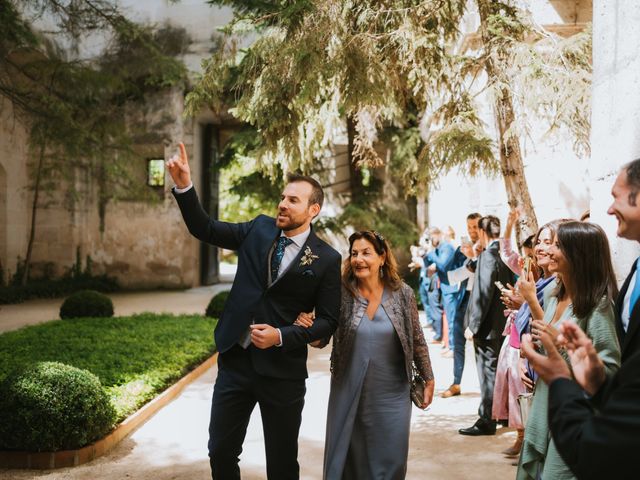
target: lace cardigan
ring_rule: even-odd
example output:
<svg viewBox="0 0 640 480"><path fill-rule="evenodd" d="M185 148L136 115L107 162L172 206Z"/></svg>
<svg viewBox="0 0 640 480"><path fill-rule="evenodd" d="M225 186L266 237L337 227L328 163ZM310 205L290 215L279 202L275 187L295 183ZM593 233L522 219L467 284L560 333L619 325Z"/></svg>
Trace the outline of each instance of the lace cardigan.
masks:
<svg viewBox="0 0 640 480"><path fill-rule="evenodd" d="M406 373L409 381L412 377L413 364L424 380L434 379L428 349L419 321L417 306L413 290L407 285L403 283L398 290L389 292L382 306L389 317L399 338L404 353ZM331 356L331 372L335 379L339 378L347 366L349 361L356 333L359 323L363 317L368 303L360 298L354 298L344 287L342 291L341 307L338 326L333 336L333 346ZM328 343L328 338L324 344Z"/></svg>

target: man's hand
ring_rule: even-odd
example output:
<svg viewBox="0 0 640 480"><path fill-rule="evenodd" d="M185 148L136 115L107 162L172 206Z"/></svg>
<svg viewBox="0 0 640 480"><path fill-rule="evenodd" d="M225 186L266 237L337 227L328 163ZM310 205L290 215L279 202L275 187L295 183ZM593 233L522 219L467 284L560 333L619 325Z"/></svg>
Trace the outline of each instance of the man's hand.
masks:
<svg viewBox="0 0 640 480"><path fill-rule="evenodd" d="M475 252L472 244L470 243L464 243L460 245L460 250L466 258L475 258Z"/></svg>
<svg viewBox="0 0 640 480"><path fill-rule="evenodd" d="M184 144L180 141L179 146L179 153L171 157L166 163L167 168L177 188L181 189L188 187L191 183L190 168L188 162L188 158Z"/></svg>
<svg viewBox="0 0 640 480"><path fill-rule="evenodd" d="M280 336L277 329L267 324L254 324L250 325L251 331L251 341L257 348L266 349L279 344L280 342Z"/></svg>
<svg viewBox="0 0 640 480"><path fill-rule="evenodd" d="M552 337L544 330L540 335L540 339L548 356L542 355L535 350L532 337L529 333L522 336L521 346L521 350L541 379L548 384L559 378L566 378L571 379L571 372L567 364L555 346Z"/></svg>
<svg viewBox="0 0 640 480"><path fill-rule="evenodd" d="M565 345L569 354L574 376L576 381L589 395L593 395L600 389L606 378L605 368L603 363L596 351L591 340L579 326L572 322L564 322L560 327L561 334L558 340Z"/></svg>

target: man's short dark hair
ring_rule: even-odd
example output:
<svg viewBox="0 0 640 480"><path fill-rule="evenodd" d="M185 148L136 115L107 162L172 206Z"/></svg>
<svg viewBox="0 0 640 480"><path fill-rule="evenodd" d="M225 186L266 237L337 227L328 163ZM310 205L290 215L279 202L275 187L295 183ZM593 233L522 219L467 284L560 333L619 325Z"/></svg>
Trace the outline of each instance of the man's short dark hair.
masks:
<svg viewBox="0 0 640 480"><path fill-rule="evenodd" d="M472 213L470 213L467 217L467 221L470 220L480 219L482 216L480 213L476 212Z"/></svg>
<svg viewBox="0 0 640 480"><path fill-rule="evenodd" d="M626 164L623 168L626 172L627 176L627 184L629 185L630 191L628 201L629 205L636 206L636 199L637 195L640 191L640 158Z"/></svg>
<svg viewBox="0 0 640 480"><path fill-rule="evenodd" d="M500 234L500 221L498 217L492 215L488 215L482 217L479 221L478 225L480 229L484 231L491 239L499 238Z"/></svg>
<svg viewBox="0 0 640 480"><path fill-rule="evenodd" d="M313 177L296 173L288 173L287 176L287 184L299 182L305 182L311 185L312 191L308 203L309 206L317 203L321 209L323 205L324 199L324 193L322 187L319 182L315 179Z"/></svg>

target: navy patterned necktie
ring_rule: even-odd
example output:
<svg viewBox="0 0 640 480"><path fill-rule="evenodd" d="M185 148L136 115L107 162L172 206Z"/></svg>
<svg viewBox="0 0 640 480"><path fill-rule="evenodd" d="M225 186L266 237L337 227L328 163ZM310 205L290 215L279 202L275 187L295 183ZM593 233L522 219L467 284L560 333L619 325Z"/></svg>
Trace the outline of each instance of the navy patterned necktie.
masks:
<svg viewBox="0 0 640 480"><path fill-rule="evenodd" d="M272 255L271 262L271 282L274 282L277 278L280 265L284 256L285 248L293 242L291 239L285 236L280 236L277 242L276 247Z"/></svg>

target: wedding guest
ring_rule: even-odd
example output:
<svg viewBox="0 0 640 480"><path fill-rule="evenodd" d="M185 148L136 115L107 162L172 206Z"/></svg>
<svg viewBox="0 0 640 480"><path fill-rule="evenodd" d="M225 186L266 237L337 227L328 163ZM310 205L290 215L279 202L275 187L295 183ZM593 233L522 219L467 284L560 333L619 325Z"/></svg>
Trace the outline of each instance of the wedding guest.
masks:
<svg viewBox="0 0 640 480"><path fill-rule="evenodd" d="M615 317L612 303L617 293L616 281L612 266L609 245L606 235L600 227L590 223L571 221L559 225L554 241L549 250L550 259L549 270L558 276L557 286L545 300L543 316L535 294L535 287L531 273L528 279L520 278L519 283L521 292L532 310L532 336L538 341L542 332L546 332L555 340L558 336L558 327L565 322L574 322L588 334L609 375L617 369L620 362L620 351L615 329ZM548 386L543 382L537 382L535 388L516 479L570 479L574 476L557 451L554 440L550 439L548 423Z"/></svg>
<svg viewBox="0 0 640 480"><path fill-rule="evenodd" d="M517 437L514 445L501 452L510 457L517 456L520 452L524 438L524 426L518 401L518 397L526 393L528 388L533 390L533 384L529 376L525 377L521 376L520 341L520 334L519 325L528 324L531 316L531 311L529 306L515 289L509 288L503 292L503 303L509 308L513 310L516 305L521 306L509 316L505 330L506 337L501 350L499 359L494 392L493 417L498 420L508 420L508 427L517 429ZM550 260L548 250L560 220L546 224L540 228L534 237L534 258L533 271L539 273L535 286L537 300L542 304L545 289L555 286L555 277L549 270ZM508 243L503 248L506 258L512 258ZM510 236L509 221L505 230L505 237ZM522 268L518 267L521 275Z"/></svg>
<svg viewBox="0 0 640 480"><path fill-rule="evenodd" d="M496 431L496 423L492 416L492 407L498 356L501 344L501 337L505 324L504 308L500 299L501 293L495 282L500 282L504 285L514 282L514 275L502 261L499 252L500 221L496 216L489 215L479 219L480 241L485 248L478 258L473 289L471 293L465 319L467 326L464 336L469 340L473 339L476 361L481 391L481 401L478 411L478 419L471 427L458 429L459 434L472 436L485 435L494 435Z"/></svg>
<svg viewBox="0 0 640 480"><path fill-rule="evenodd" d="M522 348L549 387L549 420L552 436L560 454L579 480L602 479L614 475L620 478L635 478L638 469L636 455L640 446L640 333L640 278L637 273L640 260L635 260L617 298L615 310L617 332L621 347L621 368L615 375L607 377L605 368L590 338L575 324L566 323L561 326L562 339L571 360L571 370L545 333L541 339L549 356L537 355L528 337L524 337ZM616 217L618 223L617 236L640 243L640 208L637 203L640 190L640 159L623 166L612 188L613 202L606 213ZM572 380L572 370L575 374L575 381Z"/></svg>
<svg viewBox="0 0 640 480"><path fill-rule="evenodd" d="M407 466L411 412L410 383L414 367L425 381L421 409L430 405L433 395L434 383L428 349L419 323L414 291L400 279L395 258L385 238L375 231L360 231L349 236L349 257L344 261L342 278L343 292L338 328L334 334L331 361L332 380L329 399L323 479L405 479ZM313 314L301 313L296 322L299 326L313 325Z"/></svg>
<svg viewBox="0 0 640 480"><path fill-rule="evenodd" d="M475 212L469 214L466 219L468 237L462 237L460 246L455 251L453 264L447 273L450 285L459 284L459 292L454 321L453 336L454 351L453 360L453 383L440 394L441 398L448 398L462 394L460 385L464 369L466 341L464 334L465 329L464 320L473 286L475 267L471 266L479 254L473 246L479 244L479 231L478 224L482 215Z"/></svg>

